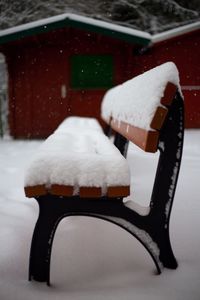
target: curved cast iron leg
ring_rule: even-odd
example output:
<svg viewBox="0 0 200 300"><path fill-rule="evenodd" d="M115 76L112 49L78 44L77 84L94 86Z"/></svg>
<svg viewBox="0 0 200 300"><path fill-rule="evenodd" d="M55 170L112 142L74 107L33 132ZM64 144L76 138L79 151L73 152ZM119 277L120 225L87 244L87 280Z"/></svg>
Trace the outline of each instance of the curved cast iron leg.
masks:
<svg viewBox="0 0 200 300"><path fill-rule="evenodd" d="M33 279L37 281L46 282L49 286L49 282L50 274L49 276L50 268L50 262L51 250L54 234L57 227L58 222L59 222L57 214L52 214L48 211L40 208L40 212L34 231L32 241L30 254L29 271L29 280Z"/></svg>
<svg viewBox="0 0 200 300"><path fill-rule="evenodd" d="M40 213L35 228L32 241L30 257L29 280L33 279L37 281L46 282L49 286L50 276L50 264L51 250L54 236L57 226L62 218L72 215L82 215L96 217L109 221L118 225L126 230L139 240L151 256L159 274L164 266L173 269L177 267L177 263L172 251L169 236L169 222L166 223L166 218L161 214L154 213L150 212L150 214L145 216L138 215L135 211L125 206L123 202L116 199L109 202L107 198L103 199L81 199L78 197L73 197L69 198L65 197L60 197L48 195L37 199L40 207Z"/></svg>
<svg viewBox="0 0 200 300"><path fill-rule="evenodd" d="M147 220L148 220L146 229L149 234L154 242L155 242L159 250L159 259L163 266L167 268L174 269L176 269L178 265L171 246L169 230L169 223L164 223L161 215L158 219L157 216L153 217L150 215L151 216L147 216Z"/></svg>
<svg viewBox="0 0 200 300"><path fill-rule="evenodd" d="M160 238L161 242L160 249L160 258L164 266L165 267L171 269L176 269L178 265L177 261L172 250L169 234L168 230L166 229L167 230L163 231L163 238Z"/></svg>
<svg viewBox="0 0 200 300"><path fill-rule="evenodd" d="M140 228L135 224L135 218L133 217L132 221L130 218L126 218L126 216L124 213L123 217L110 216L106 215L93 215L96 217L104 219L113 223L121 227L127 231L132 235L143 245L150 255L154 262L158 273L159 274L161 273L163 266L162 262L160 258L160 249L158 245L153 239L149 232L146 230L145 226ZM141 223L147 219L149 217L140 217ZM132 212L128 208L129 212L129 217ZM135 216L135 212L133 212L133 216Z"/></svg>

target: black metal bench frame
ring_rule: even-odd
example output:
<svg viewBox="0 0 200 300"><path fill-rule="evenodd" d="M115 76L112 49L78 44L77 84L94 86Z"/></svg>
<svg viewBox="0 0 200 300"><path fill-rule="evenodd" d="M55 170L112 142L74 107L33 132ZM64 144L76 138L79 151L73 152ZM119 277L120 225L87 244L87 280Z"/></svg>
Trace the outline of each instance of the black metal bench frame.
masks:
<svg viewBox="0 0 200 300"><path fill-rule="evenodd" d="M126 230L138 239L150 254L155 264L158 273L161 273L162 266L172 269L177 268L177 262L172 250L169 234L169 224L172 206L178 178L180 167L182 154L184 131L184 110L183 99L178 91L171 105L165 122L160 132L158 148L160 151L160 155L151 198L150 203L150 213L143 217L133 210L125 206L123 202L123 198L114 198L110 199L106 197L93 199L81 198L79 196L67 197L54 196L49 194L42 196L36 197L39 207L39 216L35 228L32 240L30 256L29 275L29 280L33 279L37 281L46 282L50 286L50 262L52 245L56 229L59 223L63 218L74 215L90 216L106 220L118 225ZM126 156L128 145L128 141L117 132L114 143L123 155Z"/></svg>

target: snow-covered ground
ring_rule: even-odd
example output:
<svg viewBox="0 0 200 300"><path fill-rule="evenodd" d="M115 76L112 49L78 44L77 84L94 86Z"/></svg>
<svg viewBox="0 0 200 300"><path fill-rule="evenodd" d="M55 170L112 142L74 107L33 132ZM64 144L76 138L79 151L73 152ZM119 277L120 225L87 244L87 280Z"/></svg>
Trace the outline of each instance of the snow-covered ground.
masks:
<svg viewBox="0 0 200 300"><path fill-rule="evenodd" d="M7 300L54 300L59 299L80 300L98 300L102 299L129 300L165 300L200 300L200 236L199 232L200 224L200 130L186 130L183 159L170 225L172 245L179 264L178 270L173 271L165 269L160 276L154 274L155 267L148 253L131 235L115 225L101 220L87 217L70 217L63 220L60 224L56 233L52 252L51 275L52 286L48 287L44 284L33 282L28 282L28 264L30 244L33 230L38 213L38 208L35 200L25 198L23 190L24 171L30 158L42 141L24 141L0 140L0 276L0 300ZM129 149L128 157L131 166L133 193L132 197L141 204L147 204L151 190L153 170L155 170L158 155L146 154L131 145Z"/></svg>

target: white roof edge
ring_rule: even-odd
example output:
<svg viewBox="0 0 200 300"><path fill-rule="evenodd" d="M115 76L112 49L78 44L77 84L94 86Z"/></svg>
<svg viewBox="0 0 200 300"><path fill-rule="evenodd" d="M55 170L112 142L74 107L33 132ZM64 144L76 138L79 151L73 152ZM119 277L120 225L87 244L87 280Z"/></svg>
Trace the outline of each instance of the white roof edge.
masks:
<svg viewBox="0 0 200 300"><path fill-rule="evenodd" d="M7 35L16 33L24 30L28 30L35 27L44 26L56 22L63 21L68 19L69 20L86 23L86 24L95 26L118 32L125 34L139 37L150 40L152 45L154 44L174 37L200 29L200 21L179 27L177 28L153 35L143 31L120 25L114 23L110 23L106 21L95 19L88 17L80 15L70 13L66 13L58 15L39 20L20 25L6 29L0 31L0 38Z"/></svg>
<svg viewBox="0 0 200 300"><path fill-rule="evenodd" d="M152 43L154 44L165 40L179 36L196 30L199 29L200 29L200 21L197 21L197 22L186 25L170 30L157 34L151 36L152 38Z"/></svg>
<svg viewBox="0 0 200 300"><path fill-rule="evenodd" d="M152 37L150 34L141 30L139 30L124 26L113 23L95 19L83 16L72 14L68 14L70 20L71 19L77 21L81 21L85 23L98 26L104 28L112 30L112 29L122 33L138 36L149 39L153 38Z"/></svg>
<svg viewBox="0 0 200 300"><path fill-rule="evenodd" d="M127 34L140 37L142 38L151 39L152 36L149 33L131 28L116 24L107 22L105 21L99 20L84 16L68 13L64 13L66 14L63 14L47 18L20 25L6 29L2 30L0 30L0 37L11 34L30 29L35 27L44 25L44 26L55 22L60 21L67 19L81 22L100 27L105 28L109 30L117 31L121 33Z"/></svg>
<svg viewBox="0 0 200 300"><path fill-rule="evenodd" d="M1 30L0 31L0 36L4 36L10 34L19 32L23 30L30 29L35 27L49 24L57 21L61 21L65 19L68 15L69 14L62 14L58 16L55 16L47 18L40 20L35 21L20 25L15 26L7 29Z"/></svg>

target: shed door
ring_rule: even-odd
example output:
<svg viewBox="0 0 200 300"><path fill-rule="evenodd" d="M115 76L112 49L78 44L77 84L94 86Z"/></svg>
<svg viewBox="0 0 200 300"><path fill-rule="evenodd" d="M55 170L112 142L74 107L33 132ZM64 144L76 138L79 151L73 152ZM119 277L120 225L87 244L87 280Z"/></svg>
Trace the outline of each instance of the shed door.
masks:
<svg viewBox="0 0 200 300"><path fill-rule="evenodd" d="M28 60L28 64L27 69L29 70L31 81L30 103L31 111L31 136L41 138L46 137L51 134L68 114L68 96L67 92L68 72L67 59L66 61L67 53L56 47L48 47L46 48L42 48L38 51L34 50Z"/></svg>
<svg viewBox="0 0 200 300"><path fill-rule="evenodd" d="M20 78L21 88L17 82L14 92L15 99L15 132L12 134L18 137L23 137L44 138L51 134L65 118L72 115L94 117L99 118L102 98L107 89L113 85L113 57L110 55L70 55L67 49L61 51L58 47L43 47L40 49L29 49L29 52L21 56L21 60L16 69L16 78Z"/></svg>
<svg viewBox="0 0 200 300"><path fill-rule="evenodd" d="M62 98L61 92L63 84L66 84L67 72L68 72L66 59L67 55L64 51L60 51L60 48L54 47L42 46L40 47L29 47L23 51L16 52L13 66L10 72L12 76L13 86L11 92L11 98L12 102L10 105L12 114L11 127L11 134L16 137L44 138L51 134L67 114L67 106L66 99Z"/></svg>

